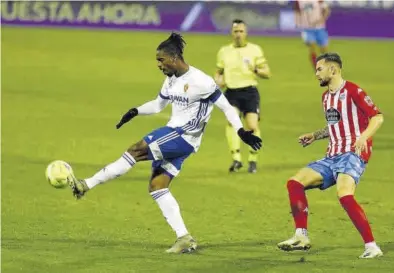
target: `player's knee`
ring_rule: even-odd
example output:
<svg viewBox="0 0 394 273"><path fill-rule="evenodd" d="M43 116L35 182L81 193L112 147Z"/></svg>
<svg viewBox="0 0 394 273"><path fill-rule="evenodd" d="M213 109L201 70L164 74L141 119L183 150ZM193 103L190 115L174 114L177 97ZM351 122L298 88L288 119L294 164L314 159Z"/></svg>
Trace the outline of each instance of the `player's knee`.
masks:
<svg viewBox="0 0 394 273"><path fill-rule="evenodd" d="M344 196L350 195L354 195L356 187L356 182L353 177L352 177L349 175L340 173L338 176L336 185L337 187L337 196L340 198Z"/></svg>
<svg viewBox="0 0 394 273"><path fill-rule="evenodd" d="M149 183L149 189L148 187L149 192L152 192L163 189L168 188L169 184L169 180L168 182L167 179L162 179L159 177L154 179Z"/></svg>
<svg viewBox="0 0 394 273"><path fill-rule="evenodd" d="M141 160L141 158L148 154L148 146L146 142L142 140L142 141L136 143L128 148L127 152L137 161Z"/></svg>
<svg viewBox="0 0 394 273"><path fill-rule="evenodd" d="M286 184L287 189L289 190L294 187L295 184L299 184L303 186L304 188L305 186L301 182L293 177L289 179Z"/></svg>
<svg viewBox="0 0 394 273"><path fill-rule="evenodd" d="M138 157L139 158L141 154L140 150L139 150L134 147L130 147L127 151L136 161L138 161Z"/></svg>
<svg viewBox="0 0 394 273"><path fill-rule="evenodd" d="M245 125L245 126L248 130L252 130L256 132L258 129L259 131L259 126L257 118L256 120L251 121L247 121Z"/></svg>
<svg viewBox="0 0 394 273"><path fill-rule="evenodd" d="M290 184L291 185L294 181L299 183L305 187L308 183L307 184L308 180L307 177L298 175L297 175L290 177L288 181L287 182L287 186L288 188Z"/></svg>
<svg viewBox="0 0 394 273"><path fill-rule="evenodd" d="M310 52L312 53L316 53L318 47L317 47L316 43L309 43L308 46Z"/></svg>
<svg viewBox="0 0 394 273"><path fill-rule="evenodd" d="M259 127L257 122L252 122L254 123L249 123L248 122L247 127L249 130L253 130L255 132L259 130Z"/></svg>
<svg viewBox="0 0 394 273"><path fill-rule="evenodd" d="M337 185L337 194L338 198L341 198L348 195L352 195L354 194L354 190L352 186L344 185Z"/></svg>

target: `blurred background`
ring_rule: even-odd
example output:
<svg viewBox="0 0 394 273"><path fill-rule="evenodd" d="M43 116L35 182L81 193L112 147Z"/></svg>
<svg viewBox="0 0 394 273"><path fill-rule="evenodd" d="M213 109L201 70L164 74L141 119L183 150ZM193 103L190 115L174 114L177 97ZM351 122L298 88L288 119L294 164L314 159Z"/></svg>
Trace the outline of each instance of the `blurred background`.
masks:
<svg viewBox="0 0 394 273"><path fill-rule="evenodd" d="M275 245L291 236L293 229L285 182L301 167L324 156L328 142L320 141L305 149L298 145L297 136L326 126L321 106L321 89L315 78L308 51L295 24L294 3L290 1L172 1L1 1L1 92L2 272L229 272L394 272L394 183L394 108L394 1L327 1L332 10L326 26L330 37L328 49L340 53L344 63L343 76L364 88L385 115L385 122L374 139L373 155L357 191L357 198L369 217L376 239L385 254L382 260L365 262L355 259L363 250L362 240L338 202L335 187L324 192L308 191L310 210L309 232L314 246L308 253L281 253ZM114 126L126 111L156 97L164 80L155 60L156 47L174 31L180 31L187 42L184 55L187 62L211 75L216 72L216 55L221 46L231 43L231 21L236 18L245 20L249 27L250 41L262 47L273 74L271 79L258 81L261 100L261 129L264 146L259 155L258 174L248 174L246 169L232 175L227 172L232 161L225 137L226 119L221 111L214 110L199 151L185 162L181 173L171 185L171 191L179 202L186 225L201 247L195 256L167 256L163 252L176 238L146 190L151 168L149 162L141 162L126 175L95 189L77 203L68 189L60 190L52 188L45 179L44 171L48 163L56 159L68 161L78 177L85 178L119 157L127 147L154 129L165 125L170 115L170 106L158 115L137 118L118 131ZM247 147L242 146L244 161L249 153Z"/></svg>
<svg viewBox="0 0 394 273"><path fill-rule="evenodd" d="M297 35L292 1L285 1L280 1L127 1L2 1L2 7L1 16L3 24L12 25L85 27L137 30L152 30L213 33L228 33L233 19L238 18L245 20L249 27L250 34L261 35L292 36ZM389 38L394 38L393 19L393 13L394 1L365 0L357 1L338 0L327 1L333 11L327 26L331 36L338 37Z"/></svg>

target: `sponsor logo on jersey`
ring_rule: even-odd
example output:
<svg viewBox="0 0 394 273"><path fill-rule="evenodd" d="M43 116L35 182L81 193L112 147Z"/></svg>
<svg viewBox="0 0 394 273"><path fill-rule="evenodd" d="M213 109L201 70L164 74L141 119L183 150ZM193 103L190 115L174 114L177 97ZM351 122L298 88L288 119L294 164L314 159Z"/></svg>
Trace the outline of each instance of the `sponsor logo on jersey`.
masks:
<svg viewBox="0 0 394 273"><path fill-rule="evenodd" d="M341 116L340 112L336 109L335 108L331 108L327 110L325 114L326 118L326 122L327 121L329 125L333 125L337 123L341 120Z"/></svg>
<svg viewBox="0 0 394 273"><path fill-rule="evenodd" d="M184 103L188 104L189 102L189 98L184 96L178 95L170 95L169 98L171 101L171 102L175 103L179 103L180 104Z"/></svg>

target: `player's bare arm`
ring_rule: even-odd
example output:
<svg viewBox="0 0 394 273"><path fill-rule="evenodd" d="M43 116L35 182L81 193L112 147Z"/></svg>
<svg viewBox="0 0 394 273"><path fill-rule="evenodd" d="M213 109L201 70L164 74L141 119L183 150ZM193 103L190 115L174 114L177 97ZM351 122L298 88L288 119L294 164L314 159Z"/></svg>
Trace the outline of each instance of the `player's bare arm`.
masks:
<svg viewBox="0 0 394 273"><path fill-rule="evenodd" d="M366 129L361 135L354 145L356 154L359 155L364 151L367 149L367 140L371 138L377 131L381 126L383 123L384 119L383 114L380 114L373 116L370 120L367 128Z"/></svg>
<svg viewBox="0 0 394 273"><path fill-rule="evenodd" d="M317 131L313 132L313 136L315 139L316 140L324 139L329 137L329 131L328 127L326 127Z"/></svg>
<svg viewBox="0 0 394 273"><path fill-rule="evenodd" d="M328 127L325 127L325 128L318 130L312 133L305 134L299 137L299 143L304 147L308 146L309 145L316 140L324 139L329 137L329 132Z"/></svg>

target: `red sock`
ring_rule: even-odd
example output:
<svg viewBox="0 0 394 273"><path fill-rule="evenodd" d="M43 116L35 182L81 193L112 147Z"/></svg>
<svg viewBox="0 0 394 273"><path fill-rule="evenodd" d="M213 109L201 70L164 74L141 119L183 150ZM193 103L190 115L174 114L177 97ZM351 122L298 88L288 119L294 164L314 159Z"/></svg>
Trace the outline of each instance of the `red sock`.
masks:
<svg viewBox="0 0 394 273"><path fill-rule="evenodd" d="M300 183L294 180L289 180L287 183L287 187L289 195L291 209L295 224L296 228L303 228L307 229L308 204L305 193L304 186Z"/></svg>
<svg viewBox="0 0 394 273"><path fill-rule="evenodd" d="M315 68L316 62L316 57L317 59L316 53L311 53L311 55L310 56L313 67L314 68Z"/></svg>
<svg viewBox="0 0 394 273"><path fill-rule="evenodd" d="M357 229L361 235L365 243L373 242L374 238L369 224L366 216L363 210L354 198L354 196L352 195L348 195L341 198L340 197L340 202L341 204L348 214L348 215Z"/></svg>

